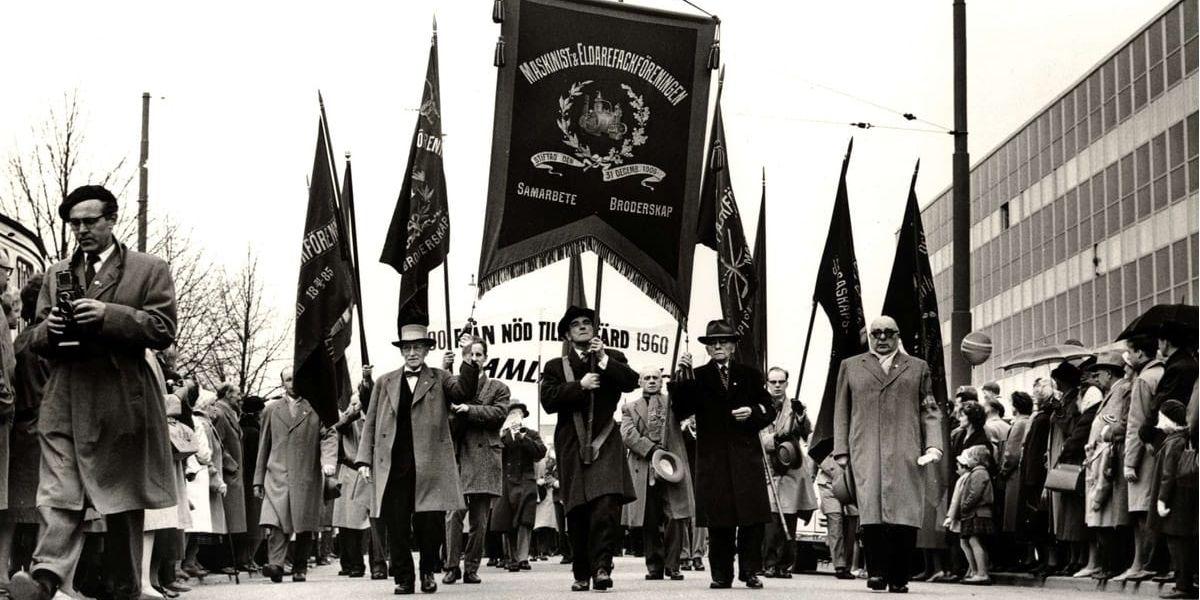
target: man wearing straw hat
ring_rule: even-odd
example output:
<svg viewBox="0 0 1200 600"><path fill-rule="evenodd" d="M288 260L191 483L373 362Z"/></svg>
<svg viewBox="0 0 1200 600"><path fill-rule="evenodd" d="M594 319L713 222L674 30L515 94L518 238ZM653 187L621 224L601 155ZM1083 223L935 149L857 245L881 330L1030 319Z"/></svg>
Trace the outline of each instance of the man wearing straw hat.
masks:
<svg viewBox="0 0 1200 600"><path fill-rule="evenodd" d="M752 589L761 589L763 585L756 573L762 568L762 545L765 524L771 519L762 453L758 432L775 418L775 412L760 373L753 367L732 361L739 335L725 320L714 320L708 324L705 336L699 337L712 360L695 370L691 377L692 356L685 352L680 357L680 373L670 385L672 407L679 419L696 415L697 449L696 511L698 526L709 527L711 588L723 589L732 587L735 547L738 557L738 579Z"/></svg>
<svg viewBox="0 0 1200 600"><path fill-rule="evenodd" d="M679 563L687 523L694 513L692 485L682 431L666 397L662 392L662 376L659 368L647 368L640 372L641 398L626 402L622 408L621 436L629 452L628 461L638 499L629 505L625 525L632 528L642 528L644 553L648 580L683 580Z"/></svg>
<svg viewBox="0 0 1200 600"><path fill-rule="evenodd" d="M596 335L595 311L571 305L558 324L558 334L570 340L571 348L563 357L550 360L543 370L539 387L539 399L546 413L558 415L554 438L568 531L573 549L573 591L604 590L611 588L612 557L621 540L620 521L622 505L636 498L613 417L622 393L637 389L638 376L628 365L623 353L606 348L602 339Z"/></svg>

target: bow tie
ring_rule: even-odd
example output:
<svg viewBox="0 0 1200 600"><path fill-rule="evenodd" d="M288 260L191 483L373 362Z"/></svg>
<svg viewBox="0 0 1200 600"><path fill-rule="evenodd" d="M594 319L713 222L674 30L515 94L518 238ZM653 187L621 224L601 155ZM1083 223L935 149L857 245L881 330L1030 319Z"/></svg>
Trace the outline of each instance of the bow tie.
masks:
<svg viewBox="0 0 1200 600"><path fill-rule="evenodd" d="M406 377L414 377L419 376L421 371L419 370L405 370L404 373Z"/></svg>

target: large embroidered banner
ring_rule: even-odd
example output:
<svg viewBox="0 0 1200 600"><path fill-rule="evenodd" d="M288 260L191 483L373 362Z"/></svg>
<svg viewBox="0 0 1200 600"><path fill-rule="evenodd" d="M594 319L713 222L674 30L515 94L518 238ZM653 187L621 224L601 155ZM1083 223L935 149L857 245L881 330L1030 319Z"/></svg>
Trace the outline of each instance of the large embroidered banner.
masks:
<svg viewBox="0 0 1200 600"><path fill-rule="evenodd" d="M687 317L710 77L707 58L713 41L714 20L612 3L553 0L507 1L502 29L504 65L499 69L488 202L479 270L479 292L587 249L597 253L677 318Z"/></svg>

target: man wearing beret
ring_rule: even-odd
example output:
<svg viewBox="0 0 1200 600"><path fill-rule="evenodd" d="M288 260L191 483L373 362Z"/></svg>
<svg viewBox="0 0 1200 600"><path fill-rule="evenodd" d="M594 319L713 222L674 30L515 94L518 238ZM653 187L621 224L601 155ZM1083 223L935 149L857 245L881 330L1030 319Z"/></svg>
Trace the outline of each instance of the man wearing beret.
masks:
<svg viewBox="0 0 1200 600"><path fill-rule="evenodd" d="M543 370L539 387L540 402L548 414L559 414L554 436L568 531L573 549L573 591L604 590L611 588L612 557L621 540L620 522L621 506L636 498L624 456L623 446L612 417L622 394L638 388L638 375L629 367L624 354L607 348L596 334L595 311L572 305L558 323L558 335L567 337L572 346L565 356L550 360Z"/></svg>
<svg viewBox="0 0 1200 600"><path fill-rule="evenodd" d="M17 600L50 599L73 570L83 548L83 513L89 505L107 518L104 560L117 597L140 598L143 510L170 507L177 503L162 390L146 360L146 350L161 350L172 344L176 330L175 292L167 263L159 258L130 250L113 238L119 202L105 187L88 185L72 190L59 208L59 215L73 232L77 246L72 256L49 267L36 309L45 319L34 330L32 348L50 360L51 371L45 390L38 423L42 454L37 502L43 521L30 572L17 573L8 591Z"/></svg>

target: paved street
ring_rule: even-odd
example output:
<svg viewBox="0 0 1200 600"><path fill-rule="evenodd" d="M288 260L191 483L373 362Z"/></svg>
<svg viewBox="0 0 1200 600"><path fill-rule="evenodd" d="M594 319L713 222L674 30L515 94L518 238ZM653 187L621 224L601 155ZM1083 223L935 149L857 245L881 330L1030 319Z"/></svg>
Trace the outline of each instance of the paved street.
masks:
<svg viewBox="0 0 1200 600"><path fill-rule="evenodd" d="M803 597L822 600L866 598L873 595L882 600L887 594L874 594L866 589L864 580L841 581L827 575L798 575L790 580L764 579L765 589L753 592L739 585L730 590L709 590L707 573L684 572L687 578L682 582L660 581L645 581L641 558L624 557L616 559L615 587L605 594L616 594L631 600L672 600L731 597L792 598ZM337 577L337 565L311 568L307 583L291 583L288 577L282 584L272 584L261 576L243 578L240 586L221 578L209 577L179 600L274 599L301 600L344 600L375 597L392 597L392 582ZM571 581L569 566L537 561L530 572L510 573L485 566L481 573L483 584L467 586L460 583L450 586L440 585L436 597L473 598L479 600L538 600L563 597L568 594ZM950 598L971 597L986 600L1015 600L1019 598L1065 596L1075 600L1122 597L1111 593L1070 591L1003 586L973 587L959 585L914 583L910 586L912 594L924 598Z"/></svg>

